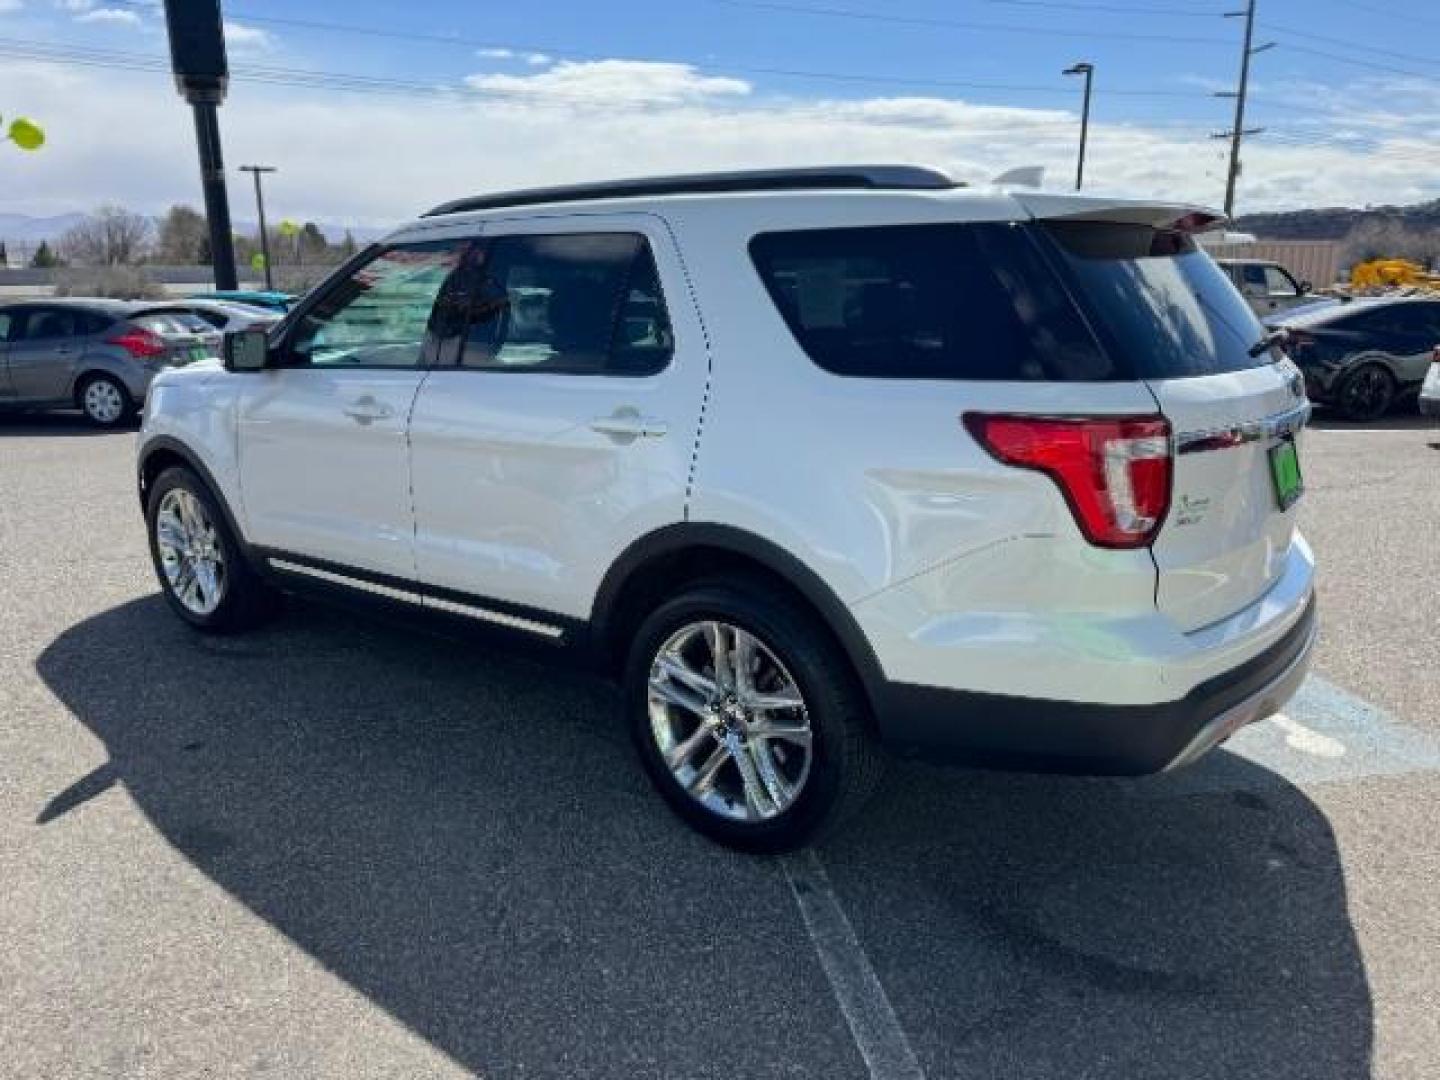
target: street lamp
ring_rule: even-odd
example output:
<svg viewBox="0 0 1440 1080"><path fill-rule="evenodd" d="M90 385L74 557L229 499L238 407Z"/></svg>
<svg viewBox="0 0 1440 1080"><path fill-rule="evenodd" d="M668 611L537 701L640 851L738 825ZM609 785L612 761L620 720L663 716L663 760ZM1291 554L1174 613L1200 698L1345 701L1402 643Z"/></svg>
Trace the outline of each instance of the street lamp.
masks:
<svg viewBox="0 0 1440 1080"><path fill-rule="evenodd" d="M262 174L277 172L277 167L257 165L241 165L238 170L253 174L257 206L266 290L273 291L272 273L265 214L261 178Z"/></svg>
<svg viewBox="0 0 1440 1080"><path fill-rule="evenodd" d="M1085 79L1080 139L1076 175L1075 190L1080 191L1083 185L1084 167L1088 132L1094 64L1081 61L1062 71L1064 75L1083 75Z"/></svg>

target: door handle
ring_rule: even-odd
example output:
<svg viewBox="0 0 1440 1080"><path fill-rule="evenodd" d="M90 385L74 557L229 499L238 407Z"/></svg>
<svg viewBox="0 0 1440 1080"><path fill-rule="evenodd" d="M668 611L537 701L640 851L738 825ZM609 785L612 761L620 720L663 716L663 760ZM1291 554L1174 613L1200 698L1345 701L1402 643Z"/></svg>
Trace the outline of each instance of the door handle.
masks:
<svg viewBox="0 0 1440 1080"><path fill-rule="evenodd" d="M366 395L346 405L342 410L345 414L363 425L367 425L375 421L392 417L395 413L394 407L378 401L372 396Z"/></svg>
<svg viewBox="0 0 1440 1080"><path fill-rule="evenodd" d="M651 417L641 416L637 409L627 408L618 409L611 416L594 418L590 423L591 430L617 440L630 441L639 438L659 438L667 434L668 426L665 422Z"/></svg>

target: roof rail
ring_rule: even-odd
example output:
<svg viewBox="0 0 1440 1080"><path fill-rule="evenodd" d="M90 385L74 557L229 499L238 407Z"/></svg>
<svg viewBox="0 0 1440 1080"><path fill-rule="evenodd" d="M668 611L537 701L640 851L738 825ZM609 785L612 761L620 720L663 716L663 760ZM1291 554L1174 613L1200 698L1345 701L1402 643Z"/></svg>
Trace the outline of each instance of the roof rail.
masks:
<svg viewBox="0 0 1440 1080"><path fill-rule="evenodd" d="M828 166L717 172L628 179L502 192L454 200L431 209L422 216L429 217L462 212L549 203L678 194L820 189L886 189L941 190L964 186L938 170L920 166L883 164Z"/></svg>

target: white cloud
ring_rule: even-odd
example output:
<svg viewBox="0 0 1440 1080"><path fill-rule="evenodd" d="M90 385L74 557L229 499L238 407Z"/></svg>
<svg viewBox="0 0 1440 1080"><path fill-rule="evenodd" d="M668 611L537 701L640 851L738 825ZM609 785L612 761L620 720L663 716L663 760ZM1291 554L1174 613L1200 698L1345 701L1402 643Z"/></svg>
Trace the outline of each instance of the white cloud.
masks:
<svg viewBox="0 0 1440 1080"><path fill-rule="evenodd" d="M525 62L532 66L545 66L552 63L552 59L548 54L537 52L530 52L525 57Z"/></svg>
<svg viewBox="0 0 1440 1080"><path fill-rule="evenodd" d="M499 47L489 47L476 50L476 55L482 58L493 59L511 59L515 57L515 52L511 49Z"/></svg>
<svg viewBox="0 0 1440 1080"><path fill-rule="evenodd" d="M225 19L222 26L227 47L243 50L267 51L274 47L274 39L268 31Z"/></svg>
<svg viewBox="0 0 1440 1080"><path fill-rule="evenodd" d="M971 183L984 183L1010 166L1042 163L1057 190L1072 176L1078 119L1072 111L969 104L920 96L803 100L764 97L743 81L712 78L681 65L649 65L617 61L592 65L563 64L507 82L430 98L392 98L233 81L220 118L227 161L272 160L282 169L266 188L278 216L378 225L398 221L448 199L478 191L656 173L865 160L932 163ZM166 74L83 69L25 61L0 65L0 101L42 101L50 143L37 155L13 155L5 177L5 210L36 215L70 212L114 200L153 214L176 202L200 203L191 117ZM1431 138L1356 125L1370 149L1270 144L1262 137L1247 144L1240 210L1419 201L1440 197L1440 157ZM1224 191L1226 146L1208 138L1210 125L1114 124L1092 124L1086 186L1140 196L1217 204ZM236 216L245 216L248 188L231 172L231 195ZM132 153L135 118L145 117L147 153ZM1410 99L1383 98L1395 114L1409 113Z"/></svg>
<svg viewBox="0 0 1440 1080"><path fill-rule="evenodd" d="M139 26L142 22L140 17L134 10L110 8L94 8L75 15L75 21L79 23L107 23L117 25Z"/></svg>
<svg viewBox="0 0 1440 1080"><path fill-rule="evenodd" d="M749 83L735 78L707 75L688 64L619 60L580 62L562 61L546 71L531 75L478 74L465 79L470 88L512 98L611 104L677 104L714 98L748 95L752 89ZM549 60L541 54L533 54L541 64Z"/></svg>
<svg viewBox="0 0 1440 1080"><path fill-rule="evenodd" d="M21 10L23 6L21 0L0 0L0 14L12 13Z"/></svg>
<svg viewBox="0 0 1440 1080"><path fill-rule="evenodd" d="M54 6L59 9L70 12L82 12L87 11L95 6L95 0L54 0Z"/></svg>

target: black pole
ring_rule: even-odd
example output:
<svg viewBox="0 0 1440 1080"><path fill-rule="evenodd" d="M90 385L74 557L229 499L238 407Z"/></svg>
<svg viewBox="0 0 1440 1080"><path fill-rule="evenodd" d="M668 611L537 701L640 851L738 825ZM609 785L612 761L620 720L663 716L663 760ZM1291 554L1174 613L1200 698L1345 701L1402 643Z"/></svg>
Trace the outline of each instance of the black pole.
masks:
<svg viewBox="0 0 1440 1080"><path fill-rule="evenodd" d="M268 243L268 232L265 215L261 177L262 173L272 172L276 171L274 167L264 166L240 166L241 171L246 171L253 174L257 206L264 271L265 286L267 291L273 291L272 271Z"/></svg>
<svg viewBox="0 0 1440 1080"><path fill-rule="evenodd" d="M206 213L209 228L215 286L216 290L234 290L238 288L231 224L223 165L216 102L193 101L192 106L194 113Z"/></svg>
<svg viewBox="0 0 1440 1080"><path fill-rule="evenodd" d="M1088 65L1084 71L1085 80L1080 141L1077 164L1075 191L1081 191L1083 184L1084 170L1091 102L1092 81L1094 71L1093 66Z"/></svg>

